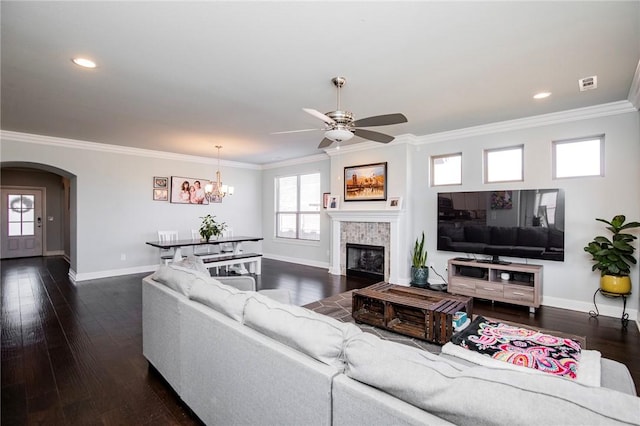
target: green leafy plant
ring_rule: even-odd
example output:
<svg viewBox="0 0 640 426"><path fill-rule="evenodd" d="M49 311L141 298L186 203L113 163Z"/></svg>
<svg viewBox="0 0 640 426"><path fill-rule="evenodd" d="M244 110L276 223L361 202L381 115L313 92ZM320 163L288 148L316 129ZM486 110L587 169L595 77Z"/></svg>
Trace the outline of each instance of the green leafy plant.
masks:
<svg viewBox="0 0 640 426"><path fill-rule="evenodd" d="M421 239L417 238L412 252L412 266L416 268L423 268L426 266L427 258L427 251L424 247L424 240L425 238L423 231Z"/></svg>
<svg viewBox="0 0 640 426"><path fill-rule="evenodd" d="M215 222L215 217L209 214L201 218L202 222L199 229L199 233L204 240L208 241L211 236L220 236L227 226L225 222Z"/></svg>
<svg viewBox="0 0 640 426"><path fill-rule="evenodd" d="M630 266L637 263L637 259L633 256L635 249L630 243L637 238L636 236L621 232L629 229L640 227L640 222L633 221L625 224L626 218L624 215L617 215L610 221L598 218L595 220L608 224L607 229L613 233L612 239L609 239L604 236L596 236L588 245L584 247L585 251L592 255L592 260L595 262L591 271L601 270L601 276L609 275L616 276L628 276L630 273Z"/></svg>

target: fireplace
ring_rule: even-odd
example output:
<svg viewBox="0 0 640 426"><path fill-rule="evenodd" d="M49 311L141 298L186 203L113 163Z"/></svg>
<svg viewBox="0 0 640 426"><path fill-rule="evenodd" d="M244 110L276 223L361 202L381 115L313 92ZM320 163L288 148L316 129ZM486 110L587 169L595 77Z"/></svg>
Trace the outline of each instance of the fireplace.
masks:
<svg viewBox="0 0 640 426"><path fill-rule="evenodd" d="M410 260L408 256L410 245L406 239L403 218L404 210L341 210L333 211L329 210L328 214L332 219L331 252L331 262L329 273L336 275L347 275L346 266L346 244L376 245L384 247L384 281L396 284L406 285L410 284L409 271Z"/></svg>
<svg viewBox="0 0 640 426"><path fill-rule="evenodd" d="M365 278L377 281L384 281L385 254L384 246L368 245L360 244L346 243L346 275L348 276Z"/></svg>

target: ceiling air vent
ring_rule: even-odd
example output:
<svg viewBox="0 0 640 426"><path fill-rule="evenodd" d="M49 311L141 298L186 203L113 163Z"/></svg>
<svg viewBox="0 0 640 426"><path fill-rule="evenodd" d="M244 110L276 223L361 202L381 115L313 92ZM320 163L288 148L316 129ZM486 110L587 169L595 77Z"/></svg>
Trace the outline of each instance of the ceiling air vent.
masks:
<svg viewBox="0 0 640 426"><path fill-rule="evenodd" d="M597 76L593 76L584 78L578 80L580 91L585 91L595 89L597 88Z"/></svg>

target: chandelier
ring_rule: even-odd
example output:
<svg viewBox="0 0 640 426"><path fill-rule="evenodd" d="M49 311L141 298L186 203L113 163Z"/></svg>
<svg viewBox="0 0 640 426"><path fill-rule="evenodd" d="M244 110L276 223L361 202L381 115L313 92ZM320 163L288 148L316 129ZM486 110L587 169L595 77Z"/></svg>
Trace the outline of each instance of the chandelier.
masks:
<svg viewBox="0 0 640 426"><path fill-rule="evenodd" d="M233 195L234 191L234 186L223 185L222 182L220 170L220 149L223 147L217 144L216 147L218 151L218 169L215 175L215 181L211 181L205 185L205 194L206 198L210 203L217 202L221 202L223 198L227 195Z"/></svg>

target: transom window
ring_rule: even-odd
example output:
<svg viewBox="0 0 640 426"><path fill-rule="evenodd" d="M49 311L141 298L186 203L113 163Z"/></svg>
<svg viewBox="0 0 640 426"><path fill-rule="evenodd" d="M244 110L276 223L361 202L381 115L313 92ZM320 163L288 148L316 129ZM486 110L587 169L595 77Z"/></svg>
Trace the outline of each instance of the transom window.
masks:
<svg viewBox="0 0 640 426"><path fill-rule="evenodd" d="M450 154L435 156L431 156L431 178L432 186L453 185L460 185L462 182L462 165L461 161L462 157L462 153L456 153L454 154Z"/></svg>
<svg viewBox="0 0 640 426"><path fill-rule="evenodd" d="M275 178L276 194L276 237L305 240L320 240L320 204L321 199L320 184L320 173L301 175Z"/></svg>
<svg viewBox="0 0 640 426"><path fill-rule="evenodd" d="M523 181L523 145L519 146L487 150L484 151L484 159L485 183L516 181Z"/></svg>
<svg viewBox="0 0 640 426"><path fill-rule="evenodd" d="M557 141L553 141L552 159L553 163L553 178L585 177L588 176L604 176L604 135L600 136L576 139Z"/></svg>

